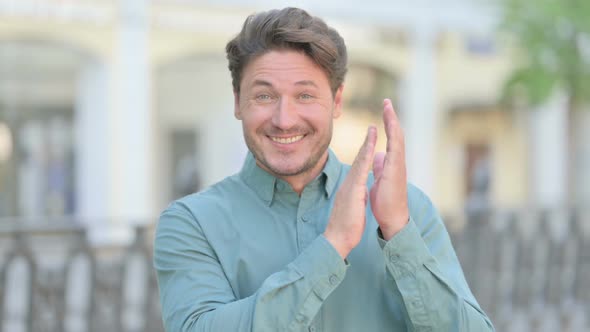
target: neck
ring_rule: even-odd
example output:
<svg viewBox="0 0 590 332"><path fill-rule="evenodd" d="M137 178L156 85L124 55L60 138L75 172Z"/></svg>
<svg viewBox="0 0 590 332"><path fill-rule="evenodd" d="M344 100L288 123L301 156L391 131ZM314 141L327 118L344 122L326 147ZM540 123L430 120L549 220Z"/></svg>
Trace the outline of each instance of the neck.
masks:
<svg viewBox="0 0 590 332"><path fill-rule="evenodd" d="M272 174L276 177L288 183L297 194L300 196L306 185L313 181L322 171L324 168L328 158L328 151L327 150L323 156L320 159L313 167L303 172L293 175L279 175L275 174L262 165L257 162L258 166Z"/></svg>

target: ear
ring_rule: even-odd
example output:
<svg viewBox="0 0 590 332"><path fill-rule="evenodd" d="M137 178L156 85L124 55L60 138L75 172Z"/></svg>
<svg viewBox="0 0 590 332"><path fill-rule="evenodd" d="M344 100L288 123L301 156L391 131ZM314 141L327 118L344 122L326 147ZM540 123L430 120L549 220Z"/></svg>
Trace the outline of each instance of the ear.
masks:
<svg viewBox="0 0 590 332"><path fill-rule="evenodd" d="M343 83L338 88L335 94L334 99L334 107L333 118L335 119L341 116L342 112L342 106L343 102L342 95L344 87Z"/></svg>
<svg viewBox="0 0 590 332"><path fill-rule="evenodd" d="M239 105L239 93L235 91L234 92L234 115L236 119L241 120L242 120L242 116L241 111Z"/></svg>

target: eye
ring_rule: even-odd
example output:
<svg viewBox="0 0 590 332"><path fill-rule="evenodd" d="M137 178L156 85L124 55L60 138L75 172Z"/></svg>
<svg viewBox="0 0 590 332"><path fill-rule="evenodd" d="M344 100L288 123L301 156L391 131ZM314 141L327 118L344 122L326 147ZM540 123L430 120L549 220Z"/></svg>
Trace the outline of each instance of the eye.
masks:
<svg viewBox="0 0 590 332"><path fill-rule="evenodd" d="M309 94L305 93L304 93L300 95L300 99L304 100L308 100L313 99L313 96Z"/></svg>
<svg viewBox="0 0 590 332"><path fill-rule="evenodd" d="M271 100L273 98L268 94L259 94L255 96L255 100L259 102L267 102Z"/></svg>

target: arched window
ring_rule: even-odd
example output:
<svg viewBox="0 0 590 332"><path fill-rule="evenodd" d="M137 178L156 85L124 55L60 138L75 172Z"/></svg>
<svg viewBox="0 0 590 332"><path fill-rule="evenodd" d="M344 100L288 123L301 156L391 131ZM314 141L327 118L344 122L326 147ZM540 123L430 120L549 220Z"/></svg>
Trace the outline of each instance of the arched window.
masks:
<svg viewBox="0 0 590 332"><path fill-rule="evenodd" d="M398 85L396 77L385 70L372 65L364 64L354 63L350 65L345 84L345 92L344 96L345 102L345 107L354 111L363 112L372 112L380 114L382 110L382 102L384 98L390 98L396 106L398 99Z"/></svg>
<svg viewBox="0 0 590 332"><path fill-rule="evenodd" d="M27 217L40 216L61 216L73 214L76 208L74 197L74 111L75 77L80 61L77 54L64 46L50 45L38 41L22 42L0 42L0 217L13 216Z"/></svg>

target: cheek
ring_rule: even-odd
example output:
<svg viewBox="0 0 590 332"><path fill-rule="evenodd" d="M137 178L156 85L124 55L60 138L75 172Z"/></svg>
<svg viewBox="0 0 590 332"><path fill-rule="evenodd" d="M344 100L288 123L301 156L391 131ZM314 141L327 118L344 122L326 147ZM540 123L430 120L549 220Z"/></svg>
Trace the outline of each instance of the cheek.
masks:
<svg viewBox="0 0 590 332"><path fill-rule="evenodd" d="M264 112L260 112L252 111L250 110L245 117L244 115L242 119L243 129L246 131L255 131L262 127L266 121L264 114Z"/></svg>
<svg viewBox="0 0 590 332"><path fill-rule="evenodd" d="M327 109L314 109L309 112L305 112L302 117L306 122L319 129L330 127L333 120L331 111Z"/></svg>

